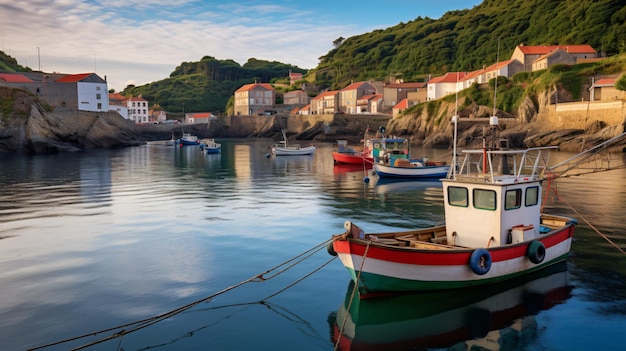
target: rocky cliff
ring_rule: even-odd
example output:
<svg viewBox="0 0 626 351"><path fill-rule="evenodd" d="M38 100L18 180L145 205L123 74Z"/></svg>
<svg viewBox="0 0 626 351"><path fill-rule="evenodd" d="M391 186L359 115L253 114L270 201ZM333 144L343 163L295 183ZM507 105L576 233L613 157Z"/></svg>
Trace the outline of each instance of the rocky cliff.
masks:
<svg viewBox="0 0 626 351"><path fill-rule="evenodd" d="M21 90L0 88L0 152L49 153L141 145L150 140L168 140L172 134L179 138L183 132L194 134L201 138L233 138L258 137L279 140L281 136L280 129L287 129L289 138L330 142L343 138L358 144L366 128L374 131L382 126L386 126L387 134L406 137L414 144L437 148L451 148L454 130L451 118L455 112L455 103L440 101L425 107L415 113L395 118L383 115L273 116L269 117L247 116L233 116L216 120L207 125L137 125L124 119L114 112L102 113L52 109L40 103L35 97ZM564 151L577 152L618 135L626 131L626 110L624 102L618 103L619 108L613 108L602 113L589 113L590 107L577 118L573 118L575 108L584 110L584 106L564 108L561 112L557 107L548 104L547 93L535 101L528 99L519 107L518 116L509 115L497 110L499 121L498 127L489 127L489 118L493 113L493 108L472 105L459 110L458 137L458 148L480 146L484 140L507 139L510 147L527 147L557 145ZM623 145L612 148L612 152L625 152Z"/></svg>
<svg viewBox="0 0 626 351"><path fill-rule="evenodd" d="M52 112L45 106L40 103L31 95L23 91L14 89L1 89L0 98L4 102L0 119L0 151L11 152L38 153L50 153L66 151L78 151L90 148L105 148L140 145L146 141L138 139L134 129L134 124L130 123L122 118L116 113L101 113L74 111L62 111Z"/></svg>
<svg viewBox="0 0 626 351"><path fill-rule="evenodd" d="M495 136L499 139L506 139L512 148L547 146L558 146L561 151L577 152L621 134L626 131L626 110L624 102L619 102L619 108L614 107L608 112L602 113L590 111L589 103L577 103L581 106L570 106L570 109L560 109L549 103L548 96L556 92L546 92L535 101L527 97L519 108L517 116L508 114L498 110L494 113L498 116L499 125L495 127L489 126L489 117L494 114L493 108L482 106L471 105L458 111L459 117L457 147L476 147L482 145L483 139L490 140ZM455 112L455 103L440 101L415 113L392 119L387 126L388 133L403 136L411 139L413 143L420 144L426 147L449 148L452 144L454 128L451 119ZM612 152L624 152L625 144L613 147ZM574 109L578 109L585 118L574 119Z"/></svg>

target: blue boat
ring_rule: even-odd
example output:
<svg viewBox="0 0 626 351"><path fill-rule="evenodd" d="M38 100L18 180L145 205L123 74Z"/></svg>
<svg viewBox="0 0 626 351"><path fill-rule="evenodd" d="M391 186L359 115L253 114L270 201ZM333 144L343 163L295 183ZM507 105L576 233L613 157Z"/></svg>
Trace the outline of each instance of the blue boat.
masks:
<svg viewBox="0 0 626 351"><path fill-rule="evenodd" d="M190 146L188 145L198 146L200 145L200 141L198 140L197 136L186 133L184 133L182 137L178 140L178 144L181 146Z"/></svg>
<svg viewBox="0 0 626 351"><path fill-rule="evenodd" d="M209 140L204 140L200 145L204 151L208 154L216 154L221 152L221 144L214 141L216 140L212 139L207 139Z"/></svg>

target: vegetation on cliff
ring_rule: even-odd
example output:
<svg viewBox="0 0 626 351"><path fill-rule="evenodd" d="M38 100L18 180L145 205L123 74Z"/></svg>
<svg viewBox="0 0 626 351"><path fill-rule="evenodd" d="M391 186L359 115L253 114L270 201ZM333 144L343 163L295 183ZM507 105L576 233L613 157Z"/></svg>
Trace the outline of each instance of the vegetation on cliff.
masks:
<svg viewBox="0 0 626 351"><path fill-rule="evenodd" d="M242 66L232 60L218 60L213 57L205 56L198 62L184 62L171 73L169 78L140 86L129 86L124 89L123 95L142 96L153 104L158 104L167 111L174 112L184 111L189 112L204 112L208 111L216 113L224 112L228 101L233 95L234 91L246 84L256 82L272 82L279 78L288 78L289 71L296 73L305 73L306 70L291 65L254 59L250 59Z"/></svg>
<svg viewBox="0 0 626 351"><path fill-rule="evenodd" d="M626 52L626 8L621 0L591 0L571 1L549 0L486 0L469 10L450 11L437 20L419 17L410 22L352 37L336 43L337 47L320 58L320 63L316 70L316 82L320 87L341 88L351 81L388 79L390 75L402 78L406 81L417 81L431 75L435 76L451 71L472 71L494 63L498 54L498 41L500 49L500 57L510 57L517 45L589 44L597 50L612 55Z"/></svg>
<svg viewBox="0 0 626 351"><path fill-rule="evenodd" d="M305 80L316 85L320 90L327 88L336 89L343 88L352 81L371 80L387 80L391 77L402 78L406 81L416 81L451 71L470 71L495 63L500 45L499 57L509 57L517 45L588 44L610 56L626 52L626 7L621 0L589 0L571 1L549 0L486 0L472 9L450 11L437 20L419 17L412 21L348 38L339 38L334 41L335 48L319 58L320 64L305 75ZM242 66L232 60L219 60L206 55L198 62L182 62L167 78L142 86L128 86L121 93L125 95L142 96L154 104L158 104L169 113L188 112L225 112L233 92L243 85L254 82L287 83L289 70L305 74L305 70L289 64L259 60L252 58ZM0 58L0 71L23 71L29 69L17 65L16 60L1 53ZM503 97L498 103L510 105L509 111L515 110L515 99ZM521 91L514 91L512 95L519 95ZM580 90L573 86L572 91ZM571 83L578 84L575 79Z"/></svg>

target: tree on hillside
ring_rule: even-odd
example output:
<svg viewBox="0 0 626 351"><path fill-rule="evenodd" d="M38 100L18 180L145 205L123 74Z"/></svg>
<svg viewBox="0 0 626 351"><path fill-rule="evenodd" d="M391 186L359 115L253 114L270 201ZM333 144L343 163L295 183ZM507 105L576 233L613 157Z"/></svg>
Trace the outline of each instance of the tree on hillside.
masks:
<svg viewBox="0 0 626 351"><path fill-rule="evenodd" d="M626 91L626 74L623 74L616 80L615 87L617 90Z"/></svg>
<svg viewBox="0 0 626 351"><path fill-rule="evenodd" d="M334 47L338 47L344 42L345 38L344 37L340 37L338 38L333 41L333 45Z"/></svg>

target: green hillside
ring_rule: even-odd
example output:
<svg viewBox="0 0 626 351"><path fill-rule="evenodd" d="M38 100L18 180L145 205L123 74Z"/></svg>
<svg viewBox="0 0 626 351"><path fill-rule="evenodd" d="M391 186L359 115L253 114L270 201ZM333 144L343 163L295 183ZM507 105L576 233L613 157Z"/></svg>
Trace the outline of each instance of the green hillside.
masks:
<svg viewBox="0 0 626 351"><path fill-rule="evenodd" d="M24 72L31 71L31 68L24 67L18 64L16 59L8 55L2 51L0 51L0 72Z"/></svg>
<svg viewBox="0 0 626 351"><path fill-rule="evenodd" d="M472 9L450 11L437 20L419 17L410 22L345 39L339 38L333 43L337 46L321 58L319 66L309 72L306 79L322 89L341 89L352 81L373 80L388 80L391 75L409 81L418 81L450 71L470 71L495 63L498 55L500 60L508 59L517 45L588 44L610 56L626 52L626 7L621 0L590 0L572 1L550 0L487 0ZM186 111L202 111L223 112L236 89L254 81L273 82L286 77L289 69L295 72L305 71L282 63L251 60L242 66L231 60L220 61L206 56L200 62L182 63L167 79L144 86L126 88L123 93L140 94L170 111L180 111L184 101Z"/></svg>
<svg viewBox="0 0 626 351"><path fill-rule="evenodd" d="M254 59L250 59L242 66L232 60L218 60L213 57L205 56L198 62L184 62L171 73L169 78L154 82L141 86L127 86L121 94L137 96L141 95L152 104L157 104L166 111L175 112L183 111L190 112L225 112L225 107L235 91L243 85L255 82L273 82L280 78L288 82L289 71L305 74L306 70L291 65Z"/></svg>
<svg viewBox="0 0 626 351"><path fill-rule="evenodd" d="M182 62L167 78L141 86L128 86L121 93L125 95L140 95L169 112L225 112L232 100L233 92L245 84L256 82L288 83L288 70L305 74L306 81L317 85L318 89L341 89L352 81L375 80L388 81L390 77L403 78L405 82L423 80L430 75L437 76L449 71L472 71L509 58L517 45L588 44L610 57L626 52L626 3L622 0L486 0L469 10L450 11L437 20L419 17L410 22L344 39L339 38L333 42L335 48L319 59L320 64L310 72L289 64L251 59L242 66L232 60L219 60L207 55L198 62ZM29 69L17 65L16 61L0 52L0 70L21 71ZM277 90L287 91L277 85Z"/></svg>
<svg viewBox="0 0 626 351"><path fill-rule="evenodd" d="M391 74L407 81L420 80L430 74L436 76L449 71L472 71L495 63L498 53L500 60L508 59L517 45L587 44L608 55L626 52L626 7L623 0L587 0L573 1L551 0L486 0L469 10L450 11L437 20L419 17L411 22L349 38L321 58L317 71L316 82L323 87L342 88L351 81L388 79Z"/></svg>

